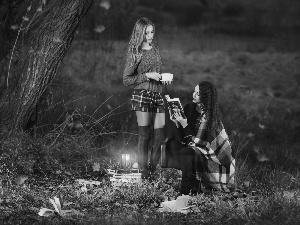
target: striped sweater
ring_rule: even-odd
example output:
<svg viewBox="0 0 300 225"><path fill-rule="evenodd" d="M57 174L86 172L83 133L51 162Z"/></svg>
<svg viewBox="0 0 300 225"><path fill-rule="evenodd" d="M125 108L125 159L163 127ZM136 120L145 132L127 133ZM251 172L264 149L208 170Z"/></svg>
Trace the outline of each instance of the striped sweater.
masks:
<svg viewBox="0 0 300 225"><path fill-rule="evenodd" d="M132 59L127 56L125 67L123 74L123 84L126 86L134 85L134 89L142 89L149 90L155 92L162 92L162 82L153 80L146 77L145 73L150 72L154 72L161 73L161 64L162 64L158 46L152 44L152 48L150 50L146 50L142 49L141 51L142 55L140 61L132 63Z"/></svg>

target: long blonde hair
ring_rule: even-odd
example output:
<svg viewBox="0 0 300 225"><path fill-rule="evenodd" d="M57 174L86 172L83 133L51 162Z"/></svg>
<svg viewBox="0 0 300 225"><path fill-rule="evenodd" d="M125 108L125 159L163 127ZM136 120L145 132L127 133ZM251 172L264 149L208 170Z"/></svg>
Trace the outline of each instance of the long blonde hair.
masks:
<svg viewBox="0 0 300 225"><path fill-rule="evenodd" d="M131 64L135 64L134 63L139 61L141 57L141 56L140 49L141 51L142 44L144 41L146 29L149 25L152 25L153 26L153 30L155 33L155 27L153 23L148 19L149 18L143 17L136 22L133 29L129 43L129 45L127 51L127 58L131 57L130 58Z"/></svg>

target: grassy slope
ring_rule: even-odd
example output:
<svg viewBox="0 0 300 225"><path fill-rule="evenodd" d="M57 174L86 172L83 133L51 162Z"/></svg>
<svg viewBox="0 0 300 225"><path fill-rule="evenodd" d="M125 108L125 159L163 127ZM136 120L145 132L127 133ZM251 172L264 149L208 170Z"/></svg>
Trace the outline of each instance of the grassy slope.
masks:
<svg viewBox="0 0 300 225"><path fill-rule="evenodd" d="M224 95L234 95L242 98L244 103L249 107L249 101L254 109L258 103L263 103L270 100L269 96L274 96L272 103L278 107L295 109L299 108L299 80L300 72L299 66L300 57L299 52L284 52L280 50L285 44L284 40L278 43L271 39L245 39L222 36L196 35L194 30L175 29L167 32L158 33L157 41L160 47L163 63L162 71L174 73L175 78L173 84L167 88L171 90L187 90L191 91L196 83L205 79L213 81ZM74 43L73 47L64 61L66 65L62 69L61 74L72 78L79 86L94 89L102 89L110 93L114 93L123 89L122 80L122 75L124 64L123 58L126 45L126 42L95 42L79 41ZM270 94L265 94L268 90ZM248 92L252 90L251 95Z"/></svg>

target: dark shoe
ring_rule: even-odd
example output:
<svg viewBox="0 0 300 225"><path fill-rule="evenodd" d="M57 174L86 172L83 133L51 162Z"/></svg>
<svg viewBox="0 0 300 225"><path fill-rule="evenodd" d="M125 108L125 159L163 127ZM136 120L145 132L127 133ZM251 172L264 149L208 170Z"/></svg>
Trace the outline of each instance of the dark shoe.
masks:
<svg viewBox="0 0 300 225"><path fill-rule="evenodd" d="M194 188L190 190L189 195L191 196L195 196L199 194L202 194L203 193L200 189L196 188Z"/></svg>
<svg viewBox="0 0 300 225"><path fill-rule="evenodd" d="M148 179L149 178L149 174L147 170L141 170L141 176L142 180Z"/></svg>
<svg viewBox="0 0 300 225"><path fill-rule="evenodd" d="M208 196L212 196L213 192L212 189L205 188L201 188L203 189L200 191L202 191L204 195Z"/></svg>

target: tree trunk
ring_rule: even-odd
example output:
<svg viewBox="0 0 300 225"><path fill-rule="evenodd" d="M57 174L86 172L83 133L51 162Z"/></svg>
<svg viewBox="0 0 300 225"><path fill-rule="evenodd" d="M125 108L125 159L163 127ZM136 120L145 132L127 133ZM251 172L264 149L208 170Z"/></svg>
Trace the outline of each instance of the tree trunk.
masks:
<svg viewBox="0 0 300 225"><path fill-rule="evenodd" d="M68 50L75 34L78 25L92 4L94 0L49 0L47 1L33 1L33 5L28 5L23 17L21 29L12 50L7 79L7 85L6 90L2 93L0 101L0 130L13 130L24 129L26 124L35 108L38 101L54 78L58 66Z"/></svg>

